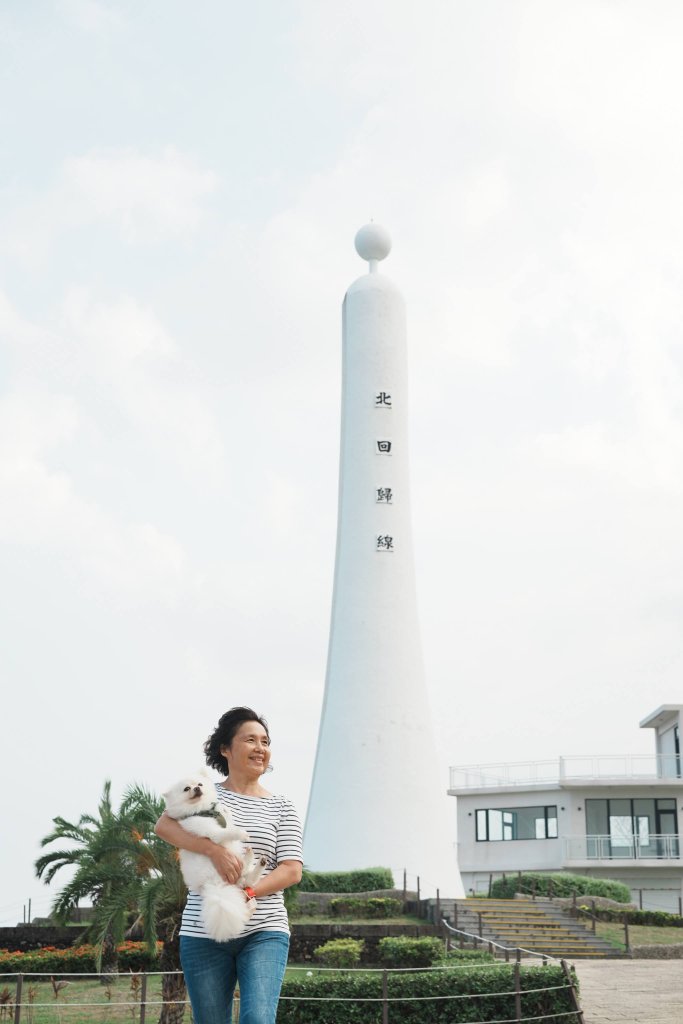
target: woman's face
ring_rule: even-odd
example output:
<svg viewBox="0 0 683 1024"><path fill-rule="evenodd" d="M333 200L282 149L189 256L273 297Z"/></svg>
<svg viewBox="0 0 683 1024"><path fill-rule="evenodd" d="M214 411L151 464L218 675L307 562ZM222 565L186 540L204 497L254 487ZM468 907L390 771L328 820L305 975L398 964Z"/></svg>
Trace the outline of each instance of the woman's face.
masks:
<svg viewBox="0 0 683 1024"><path fill-rule="evenodd" d="M270 749L267 731L258 721L248 721L242 723L234 735L229 747L221 746L221 752L228 760L229 774L244 774L259 777L266 771L270 760Z"/></svg>

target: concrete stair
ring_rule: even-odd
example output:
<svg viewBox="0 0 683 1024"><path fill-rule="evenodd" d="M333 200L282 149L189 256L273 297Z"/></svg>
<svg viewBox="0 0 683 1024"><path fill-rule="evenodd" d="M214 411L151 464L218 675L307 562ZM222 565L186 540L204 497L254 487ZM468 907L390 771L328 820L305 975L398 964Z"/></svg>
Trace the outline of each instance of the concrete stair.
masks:
<svg viewBox="0 0 683 1024"><path fill-rule="evenodd" d="M589 928L570 918L548 900L535 900L523 898L504 900L480 898L441 900L441 912L452 926L474 935L481 935L484 941L491 940L505 946L522 948L537 953L543 953L559 958L611 958L623 955L611 945L596 937Z"/></svg>

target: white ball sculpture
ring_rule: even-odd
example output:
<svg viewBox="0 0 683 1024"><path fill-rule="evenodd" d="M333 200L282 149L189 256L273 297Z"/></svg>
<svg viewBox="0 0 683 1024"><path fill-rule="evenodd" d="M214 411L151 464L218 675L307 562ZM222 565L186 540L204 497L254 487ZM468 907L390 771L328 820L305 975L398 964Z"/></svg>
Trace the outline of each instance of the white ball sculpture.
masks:
<svg viewBox="0 0 683 1024"><path fill-rule="evenodd" d="M360 257L368 262L381 261L390 253L392 245L391 236L385 228L378 224L371 222L360 228L355 237L355 248Z"/></svg>

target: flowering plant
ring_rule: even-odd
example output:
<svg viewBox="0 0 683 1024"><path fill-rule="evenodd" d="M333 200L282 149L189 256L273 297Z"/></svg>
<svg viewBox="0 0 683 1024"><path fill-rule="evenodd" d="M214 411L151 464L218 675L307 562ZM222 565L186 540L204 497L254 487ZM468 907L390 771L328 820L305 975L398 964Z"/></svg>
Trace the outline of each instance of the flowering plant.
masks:
<svg viewBox="0 0 683 1024"><path fill-rule="evenodd" d="M40 973L54 974L59 973L96 973L96 947L90 944L81 945L62 949L50 946L28 951L18 951L0 950L0 973L21 973L25 974ZM125 941L117 946L119 967L121 971L150 969L151 959L144 942ZM161 952L163 944L157 941L157 957Z"/></svg>

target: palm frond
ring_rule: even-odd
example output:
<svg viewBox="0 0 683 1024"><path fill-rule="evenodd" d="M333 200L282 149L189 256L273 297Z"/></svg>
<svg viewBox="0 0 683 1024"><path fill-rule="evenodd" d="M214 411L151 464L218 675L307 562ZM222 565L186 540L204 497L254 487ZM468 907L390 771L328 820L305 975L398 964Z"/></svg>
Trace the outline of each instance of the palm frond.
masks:
<svg viewBox="0 0 683 1024"><path fill-rule="evenodd" d="M45 846L58 839L70 839L75 842L86 844L91 833L79 824L72 823L60 817L53 818L54 830L47 834L41 841L41 846Z"/></svg>
<svg viewBox="0 0 683 1024"><path fill-rule="evenodd" d="M58 870L63 867L79 863L79 855L80 851L72 851L58 850L42 856L37 859L34 865L37 877L41 878L48 867L49 869L44 880L45 884L49 884Z"/></svg>
<svg viewBox="0 0 683 1024"><path fill-rule="evenodd" d="M139 783L134 783L126 787L120 809L120 814L126 814L132 811L147 817L155 822L164 810L165 806L164 800Z"/></svg>

